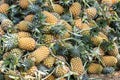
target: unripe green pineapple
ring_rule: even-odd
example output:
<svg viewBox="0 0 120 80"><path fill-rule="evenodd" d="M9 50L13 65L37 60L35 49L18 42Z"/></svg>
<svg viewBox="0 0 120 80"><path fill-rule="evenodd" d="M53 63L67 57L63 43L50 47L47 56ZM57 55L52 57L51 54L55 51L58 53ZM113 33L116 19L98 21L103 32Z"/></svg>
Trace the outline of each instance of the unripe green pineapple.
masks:
<svg viewBox="0 0 120 80"><path fill-rule="evenodd" d="M104 65L109 67L116 66L116 65L118 61L116 57L112 56L103 56L101 59Z"/></svg>
<svg viewBox="0 0 120 80"><path fill-rule="evenodd" d="M81 6L80 3L76 2L74 3L70 6L69 10L74 17L76 17L80 14L81 10Z"/></svg>
<svg viewBox="0 0 120 80"><path fill-rule="evenodd" d="M31 51L35 49L36 45L36 41L32 38L19 38L18 43L19 48L26 50L27 50Z"/></svg>
<svg viewBox="0 0 120 80"><path fill-rule="evenodd" d="M101 73L103 69L102 65L101 65L97 63L91 63L88 68L88 73L94 74Z"/></svg>
<svg viewBox="0 0 120 80"><path fill-rule="evenodd" d="M33 59L34 59L35 63L37 64L44 60L46 58L47 58L50 53L50 51L48 47L44 46L41 46L33 52L27 57Z"/></svg>
<svg viewBox="0 0 120 80"><path fill-rule="evenodd" d="M55 58L54 57L50 55L51 56L48 56L44 61L43 59L43 63L46 67L51 68L55 62Z"/></svg>
<svg viewBox="0 0 120 80"><path fill-rule="evenodd" d="M72 71L78 73L78 75L79 75L83 74L84 70L84 67L82 61L79 57L74 57L76 58L72 58L70 62Z"/></svg>

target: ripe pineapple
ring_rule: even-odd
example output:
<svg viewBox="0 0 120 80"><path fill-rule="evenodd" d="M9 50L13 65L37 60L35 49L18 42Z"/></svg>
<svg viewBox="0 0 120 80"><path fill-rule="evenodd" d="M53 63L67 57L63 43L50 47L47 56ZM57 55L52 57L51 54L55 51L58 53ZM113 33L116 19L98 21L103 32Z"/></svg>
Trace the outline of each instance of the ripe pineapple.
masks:
<svg viewBox="0 0 120 80"><path fill-rule="evenodd" d="M23 55L23 51L18 48L16 48L12 49L9 53L9 54L13 54L18 57L21 57Z"/></svg>
<svg viewBox="0 0 120 80"><path fill-rule="evenodd" d="M59 77L63 76L69 72L69 68L65 65L58 65L55 71L55 75L58 77Z"/></svg>
<svg viewBox="0 0 120 80"><path fill-rule="evenodd" d="M80 3L76 2L74 3L70 6L69 10L74 17L76 17L80 14L81 10L81 6Z"/></svg>
<svg viewBox="0 0 120 80"><path fill-rule="evenodd" d="M24 19L25 21L32 22L34 17L34 15L32 14L27 15Z"/></svg>
<svg viewBox="0 0 120 80"><path fill-rule="evenodd" d="M1 26L3 30L7 30L8 27L12 27L13 26L13 22L12 21L8 19L5 19L1 22Z"/></svg>
<svg viewBox="0 0 120 80"><path fill-rule="evenodd" d="M47 57L50 53L49 48L45 46L41 46L32 53L27 57L30 58L34 59L36 64L40 63L42 61L46 58L47 58Z"/></svg>
<svg viewBox="0 0 120 80"><path fill-rule="evenodd" d="M5 33L1 27L0 28L0 36L5 34Z"/></svg>
<svg viewBox="0 0 120 80"><path fill-rule="evenodd" d="M97 73L101 73L103 69L102 65L101 65L97 63L91 63L88 68L88 73L97 74Z"/></svg>
<svg viewBox="0 0 120 80"><path fill-rule="evenodd" d="M45 80L55 80L55 76L51 75Z"/></svg>
<svg viewBox="0 0 120 80"><path fill-rule="evenodd" d="M27 74L33 76L34 76L36 71L38 70L36 66L32 66L29 70L26 71Z"/></svg>
<svg viewBox="0 0 120 80"><path fill-rule="evenodd" d="M29 4L29 1L27 0L20 0L19 3L20 7L24 9L28 8Z"/></svg>
<svg viewBox="0 0 120 80"><path fill-rule="evenodd" d="M67 30L72 31L72 27L69 23L64 20L61 20L62 23Z"/></svg>
<svg viewBox="0 0 120 80"><path fill-rule="evenodd" d="M116 57L112 56L103 56L101 59L104 64L109 67L114 66L118 63L116 62L118 62Z"/></svg>
<svg viewBox="0 0 120 80"><path fill-rule="evenodd" d="M92 7L89 8L85 10L85 11L88 17L90 18L94 18L96 16L97 12L96 8Z"/></svg>
<svg viewBox="0 0 120 80"><path fill-rule="evenodd" d="M48 56L44 61L43 59L43 63L46 67L51 68L55 62L55 58L54 57L50 55L51 56Z"/></svg>
<svg viewBox="0 0 120 80"><path fill-rule="evenodd" d="M112 56L117 56L119 53L118 47L116 43L113 44L114 48L113 49L108 51L108 54Z"/></svg>
<svg viewBox="0 0 120 80"><path fill-rule="evenodd" d="M56 13L61 14L63 13L64 9L61 5L57 4L53 4L53 8Z"/></svg>
<svg viewBox="0 0 120 80"><path fill-rule="evenodd" d="M72 58L70 62L72 71L78 73L78 75L79 75L83 74L84 70L84 67L82 61L79 57L75 57L77 58Z"/></svg>
<svg viewBox="0 0 120 80"><path fill-rule="evenodd" d="M31 51L35 49L36 45L36 43L34 39L32 38L22 38L18 39L18 44L19 48L26 50L27 50Z"/></svg>
<svg viewBox="0 0 120 80"><path fill-rule="evenodd" d="M50 34L45 34L44 37L44 42L50 44L48 43L52 43L54 40L54 36Z"/></svg>
<svg viewBox="0 0 120 80"><path fill-rule="evenodd" d="M82 24L82 20L80 18L75 20L74 21L74 25L79 28L80 28Z"/></svg>
<svg viewBox="0 0 120 80"><path fill-rule="evenodd" d="M89 35L90 33L90 28L86 23L82 23L80 27L79 28L83 31L81 33L84 35Z"/></svg>
<svg viewBox="0 0 120 80"><path fill-rule="evenodd" d="M7 14L8 13L9 5L6 3L4 3L0 5L0 13Z"/></svg>
<svg viewBox="0 0 120 80"><path fill-rule="evenodd" d="M54 15L47 11L44 11L42 12L46 17L45 21L48 23L52 24L56 24L58 20Z"/></svg>
<svg viewBox="0 0 120 80"><path fill-rule="evenodd" d="M62 61L63 62L67 61L66 60L65 57L59 55L55 57L58 57L56 58L55 63L58 63Z"/></svg>
<svg viewBox="0 0 120 80"><path fill-rule="evenodd" d="M108 39L106 35L105 35L101 32L99 32L98 35L91 37L91 40L95 46L97 46L103 42L104 40L107 41L108 41Z"/></svg>
<svg viewBox="0 0 120 80"><path fill-rule="evenodd" d="M28 30L29 24L29 22L27 21L22 21L18 23L17 26L20 31L28 31L29 29Z"/></svg>
<svg viewBox="0 0 120 80"><path fill-rule="evenodd" d="M22 31L17 33L19 39L20 38L24 38L31 37L31 34L27 32Z"/></svg>

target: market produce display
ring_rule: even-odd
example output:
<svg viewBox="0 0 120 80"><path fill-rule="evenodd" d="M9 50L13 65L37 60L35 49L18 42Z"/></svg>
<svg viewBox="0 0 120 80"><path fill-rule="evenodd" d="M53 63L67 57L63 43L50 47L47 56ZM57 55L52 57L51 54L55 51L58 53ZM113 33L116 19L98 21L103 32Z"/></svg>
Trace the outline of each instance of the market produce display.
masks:
<svg viewBox="0 0 120 80"><path fill-rule="evenodd" d="M94 80L90 79L89 75L94 74L104 74L102 75L111 74L111 75L115 72L120 70L120 0L3 0L0 4L0 80ZM120 79L115 79L118 80Z"/></svg>

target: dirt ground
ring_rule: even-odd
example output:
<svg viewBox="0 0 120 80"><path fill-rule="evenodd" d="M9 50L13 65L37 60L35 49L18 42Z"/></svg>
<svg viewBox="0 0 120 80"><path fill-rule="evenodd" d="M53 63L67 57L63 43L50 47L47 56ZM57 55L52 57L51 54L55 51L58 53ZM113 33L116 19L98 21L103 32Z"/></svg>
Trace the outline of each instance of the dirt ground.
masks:
<svg viewBox="0 0 120 80"><path fill-rule="evenodd" d="M90 80L120 80L120 71L119 71L117 72L116 72L112 74L107 75L99 74L94 74L88 76L90 76Z"/></svg>

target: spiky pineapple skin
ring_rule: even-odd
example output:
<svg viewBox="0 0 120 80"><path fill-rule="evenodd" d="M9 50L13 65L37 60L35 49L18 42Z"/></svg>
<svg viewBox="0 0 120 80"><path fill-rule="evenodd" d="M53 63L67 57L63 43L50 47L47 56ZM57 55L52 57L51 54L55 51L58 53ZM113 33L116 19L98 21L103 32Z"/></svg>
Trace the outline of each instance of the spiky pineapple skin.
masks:
<svg viewBox="0 0 120 80"><path fill-rule="evenodd" d="M118 61L116 57L112 56L103 56L102 58L102 62L105 63L103 64L109 67L115 66L116 65Z"/></svg>
<svg viewBox="0 0 120 80"><path fill-rule="evenodd" d="M89 35L90 33L90 28L86 23L82 23L80 27L78 27L82 30L81 34L85 35Z"/></svg>
<svg viewBox="0 0 120 80"><path fill-rule="evenodd" d="M55 76L54 75L50 75L46 80L55 80Z"/></svg>
<svg viewBox="0 0 120 80"><path fill-rule="evenodd" d="M57 4L53 4L53 8L56 13L61 14L63 13L64 9L61 5Z"/></svg>
<svg viewBox="0 0 120 80"><path fill-rule="evenodd" d="M7 14L8 13L9 5L6 3L4 3L0 5L0 13Z"/></svg>
<svg viewBox="0 0 120 80"><path fill-rule="evenodd" d="M69 11L71 12L74 17L76 17L80 14L81 10L81 5L77 2L74 3L70 6Z"/></svg>
<svg viewBox="0 0 120 80"><path fill-rule="evenodd" d="M103 68L100 64L96 63L91 63L88 68L88 73L94 74L101 73L103 69Z"/></svg>
<svg viewBox="0 0 120 80"><path fill-rule="evenodd" d="M52 27L52 25L47 25L49 26L44 26L43 30L42 28L43 33L45 33L49 34Z"/></svg>
<svg viewBox="0 0 120 80"><path fill-rule="evenodd" d="M82 20L79 18L80 19L75 19L74 21L74 25L79 28L80 28L82 24Z"/></svg>
<svg viewBox="0 0 120 80"><path fill-rule="evenodd" d="M44 42L50 44L48 43L52 43L54 40L54 36L50 34L46 34L45 36L44 34Z"/></svg>
<svg viewBox="0 0 120 80"><path fill-rule="evenodd" d="M45 21L48 23L52 24L56 24L58 20L54 15L47 11L44 11L42 12L46 17Z"/></svg>
<svg viewBox="0 0 120 80"><path fill-rule="evenodd" d="M29 37L27 38L31 37L31 34L27 32L22 31L17 33L19 39L20 38L26 38Z"/></svg>
<svg viewBox="0 0 120 80"><path fill-rule="evenodd" d="M4 35L5 34L4 30L0 27L0 35Z"/></svg>
<svg viewBox="0 0 120 80"><path fill-rule="evenodd" d="M119 53L118 47L116 43L113 43L114 48L113 49L108 51L108 54L112 56L117 56Z"/></svg>
<svg viewBox="0 0 120 80"><path fill-rule="evenodd" d="M46 67L51 68L55 62L55 58L52 56L48 56L44 61L43 59L43 63Z"/></svg>
<svg viewBox="0 0 120 80"><path fill-rule="evenodd" d="M13 54L19 57L21 57L23 55L23 51L18 48L16 48L12 49L9 53L9 54Z"/></svg>
<svg viewBox="0 0 120 80"><path fill-rule="evenodd" d="M36 45L36 43L34 39L32 38L22 38L18 39L18 44L19 48L26 50L27 50L31 51L35 49Z"/></svg>
<svg viewBox="0 0 120 80"><path fill-rule="evenodd" d="M27 74L33 76L34 76L36 71L38 70L36 66L32 66L28 71L27 69Z"/></svg>
<svg viewBox="0 0 120 80"><path fill-rule="evenodd" d="M17 26L20 31L28 31L29 29L28 30L29 22L27 21L22 21L18 23Z"/></svg>
<svg viewBox="0 0 120 80"><path fill-rule="evenodd" d="M27 15L24 19L25 21L32 22L34 17L34 15L32 14Z"/></svg>
<svg viewBox="0 0 120 80"><path fill-rule="evenodd" d="M78 73L78 75L81 75L84 71L84 67L82 61L79 57L74 57L76 58L72 58L70 62L72 71Z"/></svg>
<svg viewBox="0 0 120 80"><path fill-rule="evenodd" d="M30 58L34 59L35 63L37 64L44 60L46 58L47 58L50 53L49 48L45 46L41 46L32 53L27 57Z"/></svg>
<svg viewBox="0 0 120 80"><path fill-rule="evenodd" d="M72 27L69 23L64 20L61 20L62 23L67 30L72 31Z"/></svg>
<svg viewBox="0 0 120 80"><path fill-rule="evenodd" d="M20 0L19 3L20 7L24 9L28 8L29 2L28 0Z"/></svg>
<svg viewBox="0 0 120 80"><path fill-rule="evenodd" d="M55 71L55 75L58 77L59 77L63 76L69 72L69 68L65 65L58 65Z"/></svg>
<svg viewBox="0 0 120 80"><path fill-rule="evenodd" d="M86 12L88 17L90 18L94 18L96 16L97 12L96 8L92 7L89 8L85 10L87 11L84 12Z"/></svg>
<svg viewBox="0 0 120 80"><path fill-rule="evenodd" d="M2 29L7 30L8 27L12 27L13 26L13 22L12 21L8 19L4 19L1 23L1 25Z"/></svg>

